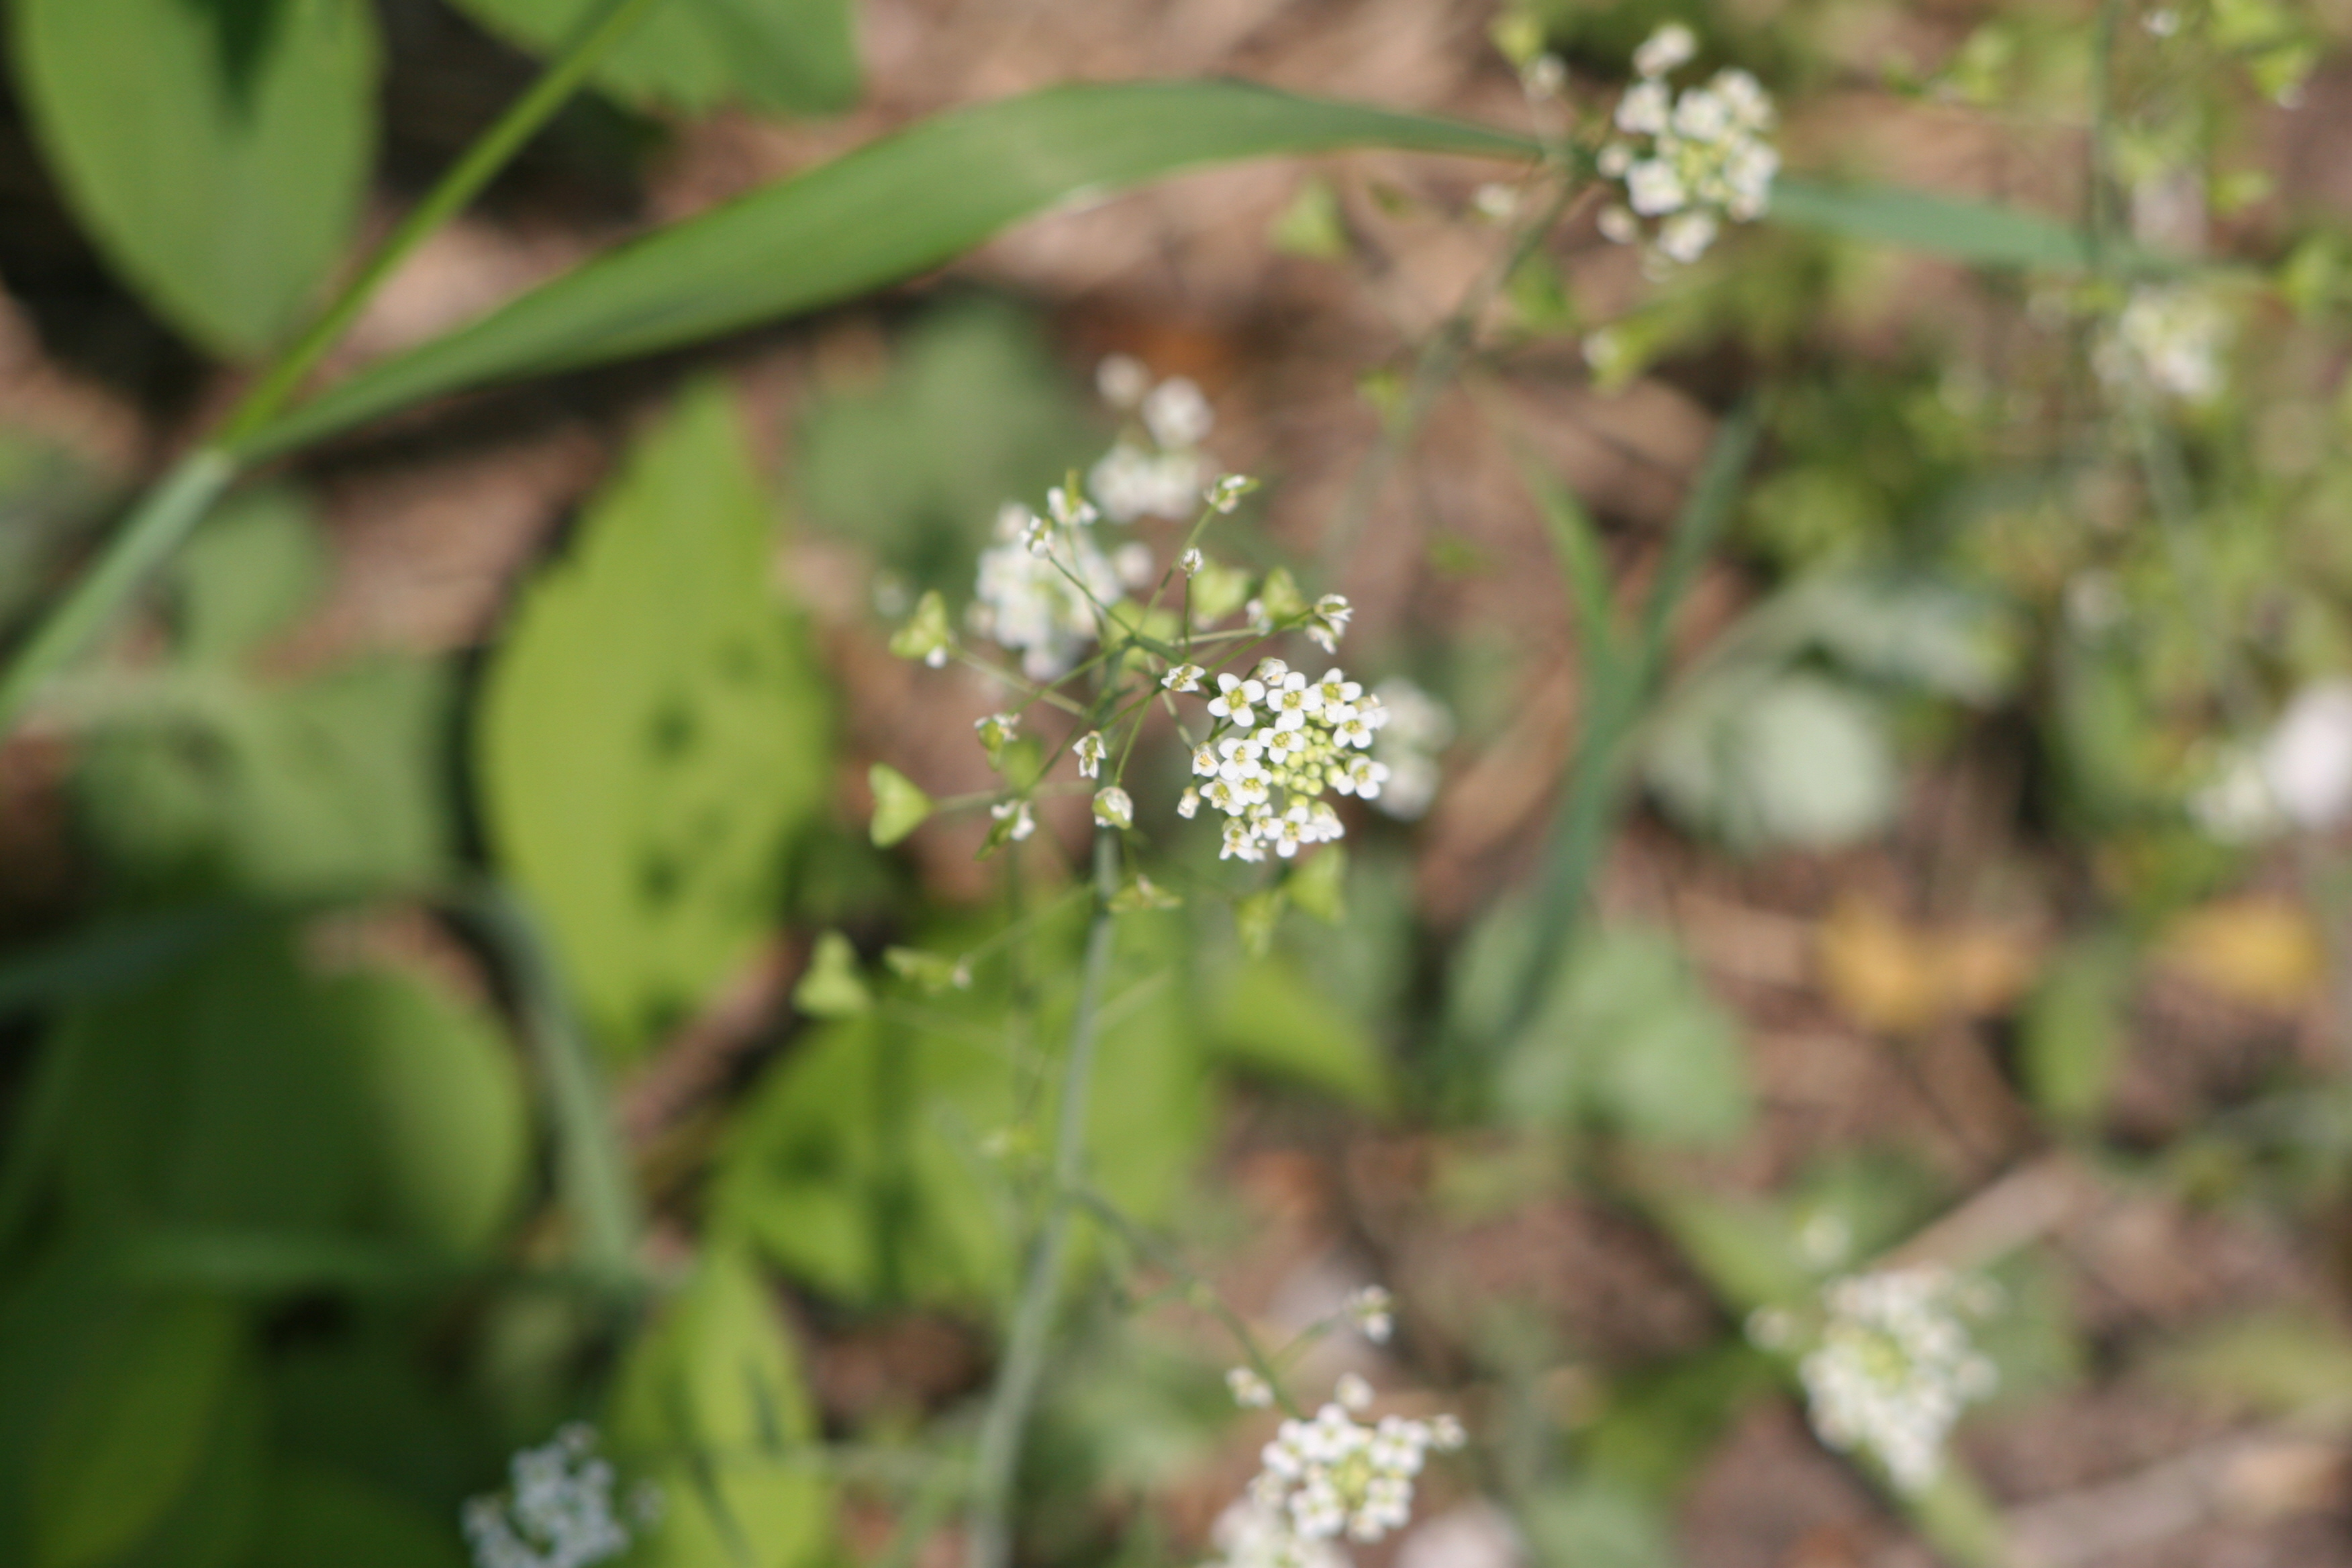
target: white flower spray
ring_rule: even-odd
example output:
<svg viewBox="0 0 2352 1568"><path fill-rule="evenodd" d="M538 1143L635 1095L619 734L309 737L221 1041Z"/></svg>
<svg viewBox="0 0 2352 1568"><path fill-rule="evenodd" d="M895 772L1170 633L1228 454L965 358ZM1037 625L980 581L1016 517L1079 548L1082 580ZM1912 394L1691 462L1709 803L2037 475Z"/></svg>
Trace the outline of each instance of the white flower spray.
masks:
<svg viewBox="0 0 2352 1568"><path fill-rule="evenodd" d="M1777 120L1772 100L1750 73L1734 67L1719 71L1706 84L1675 91L1667 78L1696 57L1698 40L1686 26L1662 26L1634 54L1637 79L1620 100L1613 117L1614 134L1599 151L1596 168L1604 178L1621 182L1624 200L1603 210L1599 225L1604 236L1616 243L1645 242L1652 269L1696 261L1713 244L1726 221L1750 222L1766 212L1780 158L1768 137Z"/></svg>
<svg viewBox="0 0 2352 1568"><path fill-rule="evenodd" d="M1822 1293L1826 1317L1816 1343L1797 1362L1812 1426L1824 1444L1876 1458L1897 1489L1914 1494L1927 1489L1941 1472L1948 1434L1966 1407L1990 1395L1998 1383L1996 1369L1973 1343L1967 1321L1990 1310L1993 1289L1986 1281L1962 1279L1937 1266L1919 1266L1880 1270L1835 1279ZM1749 1336L1768 1348L1784 1348L1795 1336L1786 1313L1759 1313Z"/></svg>
<svg viewBox="0 0 2352 1568"><path fill-rule="evenodd" d="M515 1453L511 1459L509 1487L505 1492L473 1498L465 1507L462 1524L477 1568L582 1568L614 1558L628 1549L633 1536L614 1507L614 1470L597 1455L594 1431L577 1422L562 1428L550 1444ZM646 1491L635 1509L641 1520L656 1510L656 1494Z"/></svg>

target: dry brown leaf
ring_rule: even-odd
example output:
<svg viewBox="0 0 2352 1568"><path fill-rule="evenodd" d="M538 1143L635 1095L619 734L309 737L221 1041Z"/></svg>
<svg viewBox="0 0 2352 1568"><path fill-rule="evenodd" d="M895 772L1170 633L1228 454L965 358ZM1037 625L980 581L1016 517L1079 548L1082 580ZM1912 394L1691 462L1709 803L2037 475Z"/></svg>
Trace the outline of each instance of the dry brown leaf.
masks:
<svg viewBox="0 0 2352 1568"><path fill-rule="evenodd" d="M1821 984L1832 1003L1853 1022L1876 1032L1914 1033L1948 1016L1992 1014L2011 1005L2034 975L2035 957L2030 946L2014 933L1985 926L1911 927L1866 900L1851 898L1841 900L1815 931L1814 955Z"/></svg>
<svg viewBox="0 0 2352 1568"><path fill-rule="evenodd" d="M2179 916L2165 930L2157 945L2157 958L2165 968L2222 997L2254 1006L2294 1012L2318 997L2326 977L2327 961L2324 941L2310 915L2298 906L2273 897L2252 896L2214 901Z"/></svg>

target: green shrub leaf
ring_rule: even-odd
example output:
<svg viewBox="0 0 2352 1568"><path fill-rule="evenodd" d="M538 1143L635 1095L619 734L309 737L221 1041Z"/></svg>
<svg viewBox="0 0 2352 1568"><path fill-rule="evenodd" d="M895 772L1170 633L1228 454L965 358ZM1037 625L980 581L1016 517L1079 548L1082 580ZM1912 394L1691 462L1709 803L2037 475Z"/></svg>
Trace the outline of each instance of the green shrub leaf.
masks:
<svg viewBox="0 0 2352 1568"><path fill-rule="evenodd" d="M744 449L731 402L714 386L692 391L594 501L569 552L530 586L490 666L476 727L476 780L494 850L542 915L589 1020L608 1047L626 1051L698 1005L775 920L782 858L793 838L822 807L829 786L829 716L824 687L797 624L770 592L770 505Z"/></svg>
<svg viewBox="0 0 2352 1568"><path fill-rule="evenodd" d="M855 104L860 85L850 0L666 0L598 63L590 79L599 88L636 106L695 115L732 100L760 110L791 112L838 111ZM600 7L600 0L455 0L456 6L488 29L537 53L556 53Z"/></svg>
<svg viewBox="0 0 2352 1568"><path fill-rule="evenodd" d="M20 0L14 6L13 56L36 132L64 193L107 259L163 317L205 349L236 358L254 355L284 335L351 239L373 158L378 45L373 6L352 0L314 0L263 5L166 0Z"/></svg>

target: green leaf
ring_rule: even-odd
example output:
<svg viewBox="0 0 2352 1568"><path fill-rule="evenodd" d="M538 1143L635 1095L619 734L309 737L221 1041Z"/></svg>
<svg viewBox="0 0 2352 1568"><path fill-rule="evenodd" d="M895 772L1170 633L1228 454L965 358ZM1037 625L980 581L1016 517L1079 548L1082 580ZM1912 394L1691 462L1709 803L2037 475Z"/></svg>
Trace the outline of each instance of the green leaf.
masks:
<svg viewBox="0 0 2352 1568"><path fill-rule="evenodd" d="M492 1243L517 1206L531 1159L526 1096L516 1057L489 1018L440 987L398 971L377 968L332 976L320 985L321 1033L349 1050L361 1122L364 1226L417 1245L428 1254L467 1254Z"/></svg>
<svg viewBox="0 0 2352 1568"><path fill-rule="evenodd" d="M814 1442L817 1425L796 1353L778 1318L776 1306L747 1257L721 1243L702 1255L687 1287L631 1349L616 1377L607 1426L614 1458L627 1472L661 1487L665 1513L629 1560L639 1568L779 1568L818 1561L827 1550L833 1508L822 1476L791 1448Z"/></svg>
<svg viewBox="0 0 2352 1568"><path fill-rule="evenodd" d="M109 1226L211 1226L307 1235L350 1230L415 1243L436 1255L483 1244L512 1208L529 1161L521 1084L510 1057L486 1021L418 979L390 970L318 975L300 962L288 931L264 929L239 936L152 984L68 1011L48 1047L72 1059L72 1108L61 1152L68 1213L75 1221Z"/></svg>
<svg viewBox="0 0 2352 1568"><path fill-rule="evenodd" d="M448 830L443 796L446 672L438 666L377 657L322 673L292 687L272 688L216 665L164 670L134 684L125 711L101 720L75 772L74 786L84 826L119 871L146 886L226 888L282 896L417 886L436 878L446 865Z"/></svg>
<svg viewBox="0 0 2352 1568"><path fill-rule="evenodd" d="M1327 261L1344 259L1351 248L1350 237L1337 191L1328 180L1312 174L1302 181L1293 199L1269 228L1268 242L1277 251L1293 256Z"/></svg>
<svg viewBox="0 0 2352 1568"><path fill-rule="evenodd" d="M1350 1013L1313 989L1290 963L1269 956L1242 965L1224 984L1210 1024L1207 1043L1218 1060L1229 1066L1316 1088L1347 1103L1376 1110L1389 1102L1390 1080L1378 1047Z"/></svg>
<svg viewBox="0 0 2352 1568"><path fill-rule="evenodd" d="M68 1258L51 1261L0 1297L0 1382L11 1394L0 1415L0 1475L8 1478L0 1502L0 1555L40 1568L80 1568L111 1561L137 1543L182 1499L203 1467L205 1453L240 1373L237 1315L222 1302L185 1297L136 1297Z"/></svg>
<svg viewBox="0 0 2352 1568"><path fill-rule="evenodd" d="M770 593L770 508L724 393L708 384L688 394L668 419L637 445L616 479L594 500L569 553L532 583L491 661L476 724L476 778L492 847L541 913L590 1023L609 1047L626 1052L697 1005L772 925L787 846L825 805L830 781L827 691L798 625Z"/></svg>
<svg viewBox="0 0 2352 1568"><path fill-rule="evenodd" d="M1665 1143L1718 1143L1744 1130L1751 1110L1746 1067L1732 1021L1699 987L1675 942L1663 932L1621 928L1593 934L1575 944L1530 1025L1510 1046L1499 1069L1496 1102L1514 1120L1537 1123L1597 1121L1641 1141Z"/></svg>
<svg viewBox="0 0 2352 1568"><path fill-rule="evenodd" d="M1899 804L1900 778L1878 709L1861 689L1809 671L1743 668L1697 680L1661 710L1643 759L1645 778L1673 816L1744 849L1783 845L1821 850L1855 842L1885 827Z"/></svg>
<svg viewBox="0 0 2352 1568"><path fill-rule="evenodd" d="M793 1004L801 1013L814 1018L837 1018L862 1013L871 1008L874 999L860 973L856 951L845 936L838 931L826 931L817 941L807 968L793 992Z"/></svg>
<svg viewBox="0 0 2352 1568"><path fill-rule="evenodd" d="M107 258L166 320L208 350L236 357L254 355L285 334L351 239L373 156L377 42L373 6L353 0L16 0L11 53L37 135L69 203Z"/></svg>
<svg viewBox="0 0 2352 1568"><path fill-rule="evenodd" d="M462 1568L466 1559L450 1523L398 1497L337 1470L299 1458L289 1458L269 1479L258 1537L251 1561L255 1568L313 1568L331 1562L338 1568Z"/></svg>
<svg viewBox="0 0 2352 1568"><path fill-rule="evenodd" d="M1039 935L1038 973L1050 977L1033 1012L1015 996L1003 963L982 968L970 985L823 1026L758 1083L722 1153L713 1207L720 1227L741 1226L777 1266L830 1295L851 1300L915 1301L968 1306L1000 1301L1013 1287L1020 1237L1012 1182L1050 1142L1058 1072L1076 994L1082 909L1073 901ZM1168 991L1178 922L1146 910L1122 917L1087 1129L1090 1184L1140 1223L1158 1221L1174 1202L1207 1126L1209 1081L1186 1008ZM1004 1048L1014 1038L1024 1041L1018 1067Z"/></svg>
<svg viewBox="0 0 2352 1568"><path fill-rule="evenodd" d="M173 566L179 652L193 660L226 660L240 656L287 626L307 605L323 577L327 562L308 510L293 491L271 487L235 497L217 510L184 549Z"/></svg>
<svg viewBox="0 0 2352 1568"><path fill-rule="evenodd" d="M2103 1113L2126 1045L2122 1011L2130 973L2129 954L2112 940L2091 939L2077 943L2052 961L2028 1001L2020 1026L2020 1064L2027 1090L2034 1106L2059 1124L2079 1128L2093 1122Z"/></svg>
<svg viewBox="0 0 2352 1568"><path fill-rule="evenodd" d="M933 803L926 793L898 771L879 763L869 767L869 786L876 802L870 830L872 842L878 847L892 846L907 837L932 814Z"/></svg>
<svg viewBox="0 0 2352 1568"><path fill-rule="evenodd" d="M801 113L838 111L854 106L860 88L851 0L667 0L599 61L590 79L595 86L636 106L694 115L732 100L760 110ZM600 0L454 0L457 6L488 29L535 52L553 54L601 8Z"/></svg>
<svg viewBox="0 0 2352 1568"><path fill-rule="evenodd" d="M1975 265L2071 271L2089 270L2094 260L2086 236L2074 226L2030 212L1895 186L1835 184L1785 174L1774 182L1769 214L1773 221L1870 243L1898 246ZM2177 270L2179 265L2124 243L2112 247L2108 264L2138 272Z"/></svg>
<svg viewBox="0 0 2352 1568"><path fill-rule="evenodd" d="M1295 96L1236 81L1071 85L942 115L598 258L454 333L373 365L258 434L253 452L279 452L429 398L470 387L667 349L847 299L942 264L1024 217L1202 165L1245 157L1323 153L1356 145L1523 160L1535 156L1531 143L1483 128Z"/></svg>

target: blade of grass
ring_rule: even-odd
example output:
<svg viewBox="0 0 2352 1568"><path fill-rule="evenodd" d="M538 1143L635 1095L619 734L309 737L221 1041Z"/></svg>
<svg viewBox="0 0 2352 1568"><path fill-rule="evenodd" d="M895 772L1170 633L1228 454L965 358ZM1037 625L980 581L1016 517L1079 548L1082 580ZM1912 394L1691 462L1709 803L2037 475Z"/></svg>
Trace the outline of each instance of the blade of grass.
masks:
<svg viewBox="0 0 2352 1568"><path fill-rule="evenodd" d="M1487 1048L1499 1050L1527 1027L1540 1005L1550 976L1576 935L1591 879L1622 814L1623 763L1628 742L1664 672L1668 631L1702 561L1719 537L1732 511L1758 437L1759 423L1753 405L1743 405L1723 422L1674 526L1665 556L1631 647L1588 682L1578 742L1569 768L1559 818L1542 870L1533 918L1536 933L1514 991L1505 1026Z"/></svg>

